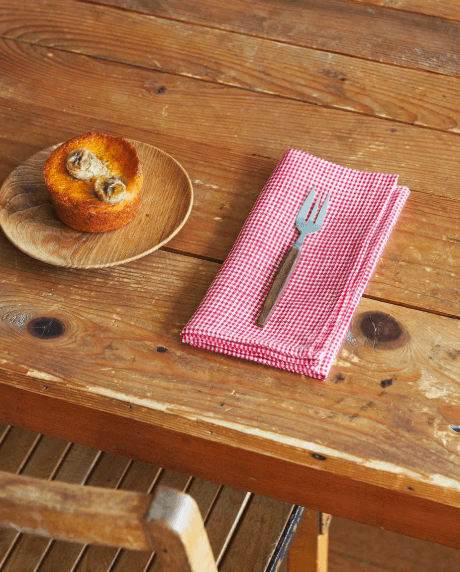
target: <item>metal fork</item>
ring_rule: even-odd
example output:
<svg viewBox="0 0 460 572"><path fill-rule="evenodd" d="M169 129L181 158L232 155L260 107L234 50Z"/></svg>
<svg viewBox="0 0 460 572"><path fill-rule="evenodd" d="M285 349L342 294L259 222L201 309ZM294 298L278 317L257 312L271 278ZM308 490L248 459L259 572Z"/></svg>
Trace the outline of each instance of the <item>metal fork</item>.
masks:
<svg viewBox="0 0 460 572"><path fill-rule="evenodd" d="M277 270L272 284L257 321L257 326L263 327L269 318L277 303L281 297L294 271L300 256L301 249L306 236L315 233L322 227L328 207L330 194L328 194L322 205L317 201L312 210L308 219L306 219L315 197L315 187L313 187L306 198L297 216L295 223L296 227L300 234L297 240L290 248Z"/></svg>

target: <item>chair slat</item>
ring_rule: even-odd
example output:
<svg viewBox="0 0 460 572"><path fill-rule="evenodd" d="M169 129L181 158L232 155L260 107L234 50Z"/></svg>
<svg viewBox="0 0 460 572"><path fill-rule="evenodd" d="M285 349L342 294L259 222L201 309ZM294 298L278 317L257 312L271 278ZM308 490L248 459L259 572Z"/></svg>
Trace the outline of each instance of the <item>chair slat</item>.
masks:
<svg viewBox="0 0 460 572"><path fill-rule="evenodd" d="M134 462L130 467L119 489L143 493L151 494L159 479L162 473L163 469L141 462ZM112 554L112 558L107 568L106 572L112 572L123 553L124 549L118 548L114 554ZM144 552L136 551L131 551L131 553L137 555L141 554L147 557L151 556L151 551Z"/></svg>
<svg viewBox="0 0 460 572"><path fill-rule="evenodd" d="M43 533L57 538L64 537L81 542L86 539L101 544L121 546L128 545L138 549L148 548L142 521L151 501L151 496L119 490L116 496L110 489L90 487L82 487L77 490L67 483L45 481L22 476L22 482L18 483L14 475L1 472L0 477L0 489L3 501L0 507L1 520L26 530L37 526Z"/></svg>
<svg viewBox="0 0 460 572"><path fill-rule="evenodd" d="M107 453L103 453L99 459L97 468L93 471L86 484L92 486L107 488L118 490L122 484L132 466L133 462L119 456ZM72 568L72 572L78 572L82 570L91 570L105 572L109 568L115 557L119 549L114 547L90 545L81 546L81 550Z"/></svg>
<svg viewBox="0 0 460 572"><path fill-rule="evenodd" d="M29 476L53 477L61 481L77 484L83 484L89 479L101 456L101 452L90 448L62 441L43 437L28 456L24 471ZM4 572L35 572L40 566L54 546L55 542L45 538L29 534L16 534L7 558L0 570ZM81 549L74 545L71 551L66 550L64 562L70 560L68 565L70 570ZM15 442L19 447L29 441L31 433L22 429L20 433L14 436ZM62 454L58 455L61 449Z"/></svg>
<svg viewBox="0 0 460 572"><path fill-rule="evenodd" d="M113 566L108 572L146 572L150 569L158 570L160 565L155 561L153 553L144 553L127 550L122 550ZM194 478L188 487L187 491L196 501L204 520L215 502L217 492L220 490L221 486L215 483L198 478ZM173 473L170 471L163 471L166 473ZM168 481L163 480L163 483Z"/></svg>
<svg viewBox="0 0 460 572"><path fill-rule="evenodd" d="M153 466L150 472L149 482L144 484L137 482L139 475L136 475L137 469L137 463L131 463L122 480L118 483L118 487L122 490L129 490L144 493L152 492L155 486L162 482L170 483L177 488L185 486L189 478L187 475L182 475L171 472L169 479L165 472ZM107 572L114 567L121 554L121 550L113 547L92 545L85 548L78 563L73 567L72 572L85 572L90 569L93 572ZM138 554L144 554L134 550L134 559ZM151 549L145 553L150 557ZM145 473L142 477L146 478Z"/></svg>
<svg viewBox="0 0 460 572"><path fill-rule="evenodd" d="M269 557L260 557L261 552L272 553L287 518L286 507L292 506L207 481L142 463L129 461L121 457L15 428L0 425L0 471L3 463L11 472L20 468L26 475L49 478L66 483L83 483L105 489L117 488L123 491L135 491L141 493L154 493L160 485L186 491L195 499L208 531L214 554L223 556L221 569L226 572L239 570L242 562L233 555L242 550L244 554L245 568L262 572ZM143 551L80 544L59 540L51 541L42 537L12 532L17 541L0 572L86 572L90 569L94 572L158 572L159 563L150 549ZM262 531L262 537L254 541L254 530ZM3 530L0 530L0 552L1 556ZM250 569L246 565L248 552L251 560ZM258 551L253 548L261 543L263 547ZM261 523L258 518L268 519ZM280 505L282 514L281 519L279 513Z"/></svg>

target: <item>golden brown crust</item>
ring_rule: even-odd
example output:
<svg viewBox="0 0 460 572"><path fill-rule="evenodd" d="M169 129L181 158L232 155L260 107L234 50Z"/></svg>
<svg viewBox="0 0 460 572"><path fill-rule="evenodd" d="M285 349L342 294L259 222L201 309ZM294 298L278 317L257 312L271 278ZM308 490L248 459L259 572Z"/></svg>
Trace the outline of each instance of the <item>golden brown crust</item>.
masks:
<svg viewBox="0 0 460 572"><path fill-rule="evenodd" d="M135 148L125 139L96 132L92 132L74 138L66 142L53 151L45 164L43 172L46 185L57 214L63 223L77 230L88 232L104 232L122 227L135 217L140 203L143 181L142 168ZM73 150L81 147L90 151L106 164L114 177L121 179L126 185L126 198L115 204L100 201L94 193L94 180L87 181L74 179L67 170L66 161L68 154Z"/></svg>

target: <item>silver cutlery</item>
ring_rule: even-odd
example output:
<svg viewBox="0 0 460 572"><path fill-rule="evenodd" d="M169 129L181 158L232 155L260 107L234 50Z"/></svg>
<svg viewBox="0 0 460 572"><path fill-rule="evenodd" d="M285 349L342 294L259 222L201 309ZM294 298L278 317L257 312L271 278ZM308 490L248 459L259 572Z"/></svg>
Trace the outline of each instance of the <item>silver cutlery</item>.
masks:
<svg viewBox="0 0 460 572"><path fill-rule="evenodd" d="M318 198L308 218L307 217L315 198L315 188L313 187L306 198L297 216L295 223L296 227L300 234L296 242L292 245L278 268L267 296L265 300L257 321L257 326L262 327L266 324L283 293L293 274L298 261L300 257L301 250L305 237L318 231L322 227L328 207L330 194L328 194L321 206Z"/></svg>

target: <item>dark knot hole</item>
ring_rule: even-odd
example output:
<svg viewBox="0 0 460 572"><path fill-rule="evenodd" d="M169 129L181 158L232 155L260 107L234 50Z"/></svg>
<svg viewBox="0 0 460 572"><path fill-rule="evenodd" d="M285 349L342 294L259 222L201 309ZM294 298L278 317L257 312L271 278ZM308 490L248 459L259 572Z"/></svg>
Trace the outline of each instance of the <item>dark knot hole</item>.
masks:
<svg viewBox="0 0 460 572"><path fill-rule="evenodd" d="M47 339L56 338L62 335L65 331L65 327L64 323L60 320L56 318L50 317L40 317L30 321L27 326L28 332L35 337L42 339Z"/></svg>

